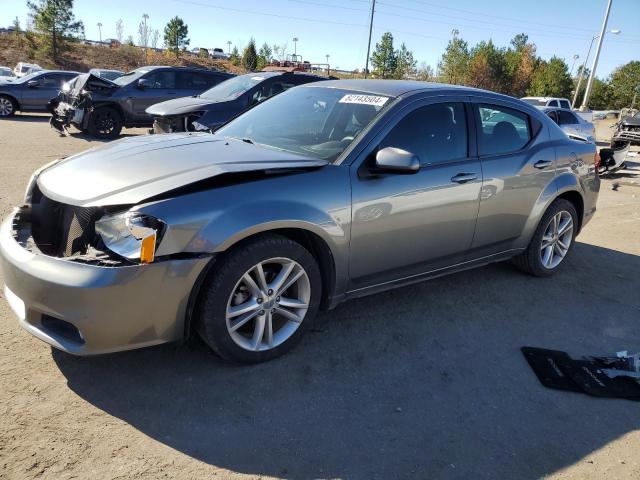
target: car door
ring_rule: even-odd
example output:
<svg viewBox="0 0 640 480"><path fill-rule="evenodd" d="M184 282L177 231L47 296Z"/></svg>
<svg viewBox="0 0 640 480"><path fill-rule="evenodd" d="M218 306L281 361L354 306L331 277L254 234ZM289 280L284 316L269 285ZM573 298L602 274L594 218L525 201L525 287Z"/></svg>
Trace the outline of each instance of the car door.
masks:
<svg viewBox="0 0 640 480"><path fill-rule="evenodd" d="M132 90L130 99L132 106L131 110L136 120L143 122L149 122L150 118L145 111L149 106L178 96L176 85L176 71L167 69L153 70L140 78L145 81L143 89L135 85L129 86Z"/></svg>
<svg viewBox="0 0 640 480"><path fill-rule="evenodd" d="M447 97L436 100L422 100L403 110L395 116L351 167L352 191L352 223L350 257L351 290L356 290L377 284L399 280L460 262L471 245L476 222L482 175L479 161L475 153L474 141L470 141L468 123L472 121L466 97ZM420 158L420 171L412 174L376 174L373 169L376 152L385 147L395 147L411 152Z"/></svg>
<svg viewBox="0 0 640 480"><path fill-rule="evenodd" d="M510 250L521 235L536 203L542 192L555 175L556 154L555 150L541 133L545 126L536 118L509 101L490 98L474 97L473 101L479 156L483 172L483 181L476 228L470 258L474 259Z"/></svg>
<svg viewBox="0 0 640 480"><path fill-rule="evenodd" d="M23 88L22 97L22 106L24 110L35 111L44 111L46 106L49 101L58 94L61 89L66 77L58 73L51 73L38 76L25 84Z"/></svg>

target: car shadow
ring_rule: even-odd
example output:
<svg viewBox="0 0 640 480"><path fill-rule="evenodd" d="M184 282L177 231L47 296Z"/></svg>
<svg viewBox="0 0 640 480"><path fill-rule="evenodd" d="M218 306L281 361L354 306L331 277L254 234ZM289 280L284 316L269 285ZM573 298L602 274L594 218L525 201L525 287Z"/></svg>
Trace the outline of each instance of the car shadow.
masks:
<svg viewBox="0 0 640 480"><path fill-rule="evenodd" d="M47 114L40 114L20 113L20 112L10 117L4 117L0 118L1 121L12 121L34 123L40 123L49 122L51 117Z"/></svg>
<svg viewBox="0 0 640 480"><path fill-rule="evenodd" d="M575 463L623 435L640 428L639 405L631 401L592 398L585 395L546 389L540 384L518 350L525 345L565 350L574 356L610 353L623 349L640 350L637 330L640 307L636 280L640 265L639 256L576 242L576 249L556 277L544 279L523 275L506 262L348 302L320 316L314 328L294 351L270 363L252 366L234 366L223 363L199 341L96 357L78 358L54 350L52 356L74 392L98 408L125 421L148 436L200 461L240 473L302 479L323 478L541 478Z"/></svg>

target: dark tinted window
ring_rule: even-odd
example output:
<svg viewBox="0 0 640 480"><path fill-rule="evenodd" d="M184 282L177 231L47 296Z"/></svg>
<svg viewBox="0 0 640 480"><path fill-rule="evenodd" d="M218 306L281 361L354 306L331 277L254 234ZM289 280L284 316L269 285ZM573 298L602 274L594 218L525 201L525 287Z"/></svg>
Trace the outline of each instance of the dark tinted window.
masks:
<svg viewBox="0 0 640 480"><path fill-rule="evenodd" d="M287 79L285 80L265 81L263 86L260 87L252 96L250 100L250 104L253 105L272 96L282 92L296 85L289 80L291 79Z"/></svg>
<svg viewBox="0 0 640 480"><path fill-rule="evenodd" d="M555 100L551 101L550 101L548 106L557 107L559 107L559 105L557 101Z"/></svg>
<svg viewBox="0 0 640 480"><path fill-rule="evenodd" d="M422 165L449 161L467 157L467 132L465 111L463 103L442 103L419 108L406 115L392 130L381 143L380 148L391 147L399 148L418 155Z"/></svg>
<svg viewBox="0 0 640 480"><path fill-rule="evenodd" d="M43 76L38 79L42 87L53 88L61 88L63 83L68 79L64 77L65 76L53 74Z"/></svg>
<svg viewBox="0 0 640 480"><path fill-rule="evenodd" d="M560 103L560 107L565 109L569 109L571 108L569 102L566 100L561 100Z"/></svg>
<svg viewBox="0 0 640 480"><path fill-rule="evenodd" d="M579 123L577 119L574 114L568 111L559 110L557 113L558 117L558 121L559 125L571 125Z"/></svg>
<svg viewBox="0 0 640 480"><path fill-rule="evenodd" d="M481 105L479 108L481 127L479 134L479 151L480 155L493 155L513 152L521 149L528 143L531 138L530 124L528 115L517 110L506 107L490 105Z"/></svg>
<svg viewBox="0 0 640 480"><path fill-rule="evenodd" d="M547 111L547 116L552 119L555 123L558 123L558 119L557 115L555 111L549 111L548 113Z"/></svg>
<svg viewBox="0 0 640 480"><path fill-rule="evenodd" d="M159 89L169 89L176 88L176 75L174 71L166 70L163 70L152 73L145 77L148 83L148 88Z"/></svg>
<svg viewBox="0 0 640 480"><path fill-rule="evenodd" d="M177 88L182 89L198 90L203 91L215 84L217 77L212 75L208 75L200 72L179 72L177 75L177 81L178 85Z"/></svg>

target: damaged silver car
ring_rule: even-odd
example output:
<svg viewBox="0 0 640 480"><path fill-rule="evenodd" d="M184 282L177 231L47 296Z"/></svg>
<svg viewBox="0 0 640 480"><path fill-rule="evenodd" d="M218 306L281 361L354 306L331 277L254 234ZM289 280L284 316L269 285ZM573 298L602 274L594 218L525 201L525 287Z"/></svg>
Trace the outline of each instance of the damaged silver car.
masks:
<svg viewBox="0 0 640 480"><path fill-rule="evenodd" d="M565 264L578 233L594 215L599 187L594 144L568 138L559 127L539 110L513 98L478 90L420 82L354 81L319 82L292 88L236 118L214 133L181 133L135 137L115 142L48 164L32 176L24 203L4 221L0 231L0 263L6 284L4 293L24 329L53 346L80 355L119 351L184 339L194 331L224 359L239 362L258 362L277 357L298 343L320 309L330 309L345 300L513 257L518 268L537 276L550 276Z"/></svg>

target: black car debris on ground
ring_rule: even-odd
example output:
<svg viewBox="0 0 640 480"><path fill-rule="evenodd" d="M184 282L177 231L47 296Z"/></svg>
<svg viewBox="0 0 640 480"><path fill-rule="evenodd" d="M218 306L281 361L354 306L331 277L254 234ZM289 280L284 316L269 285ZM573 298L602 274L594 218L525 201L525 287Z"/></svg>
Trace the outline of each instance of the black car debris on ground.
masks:
<svg viewBox="0 0 640 480"><path fill-rule="evenodd" d="M214 130L234 117L257 104L283 91L295 86L328 79L327 77L302 72L284 71L272 71L245 74L230 79L213 87L200 95L169 100L151 106L145 111L154 119L153 128L155 133L167 133L187 131L199 131Z"/></svg>
<svg viewBox="0 0 640 480"><path fill-rule="evenodd" d="M108 139L117 137L123 127L150 127L154 121L145 111L149 106L172 98L196 95L234 76L227 72L185 67L148 66L136 69L112 81L89 73L80 75L52 100L49 108L52 114L51 126L64 133L69 124L98 138Z"/></svg>
<svg viewBox="0 0 640 480"><path fill-rule="evenodd" d="M47 104L51 98L56 96L64 84L78 75L80 73L71 71L45 70L32 73L22 77L13 79L0 81L0 117L8 117L14 115L17 111L28 112L45 112L47 108Z"/></svg>

